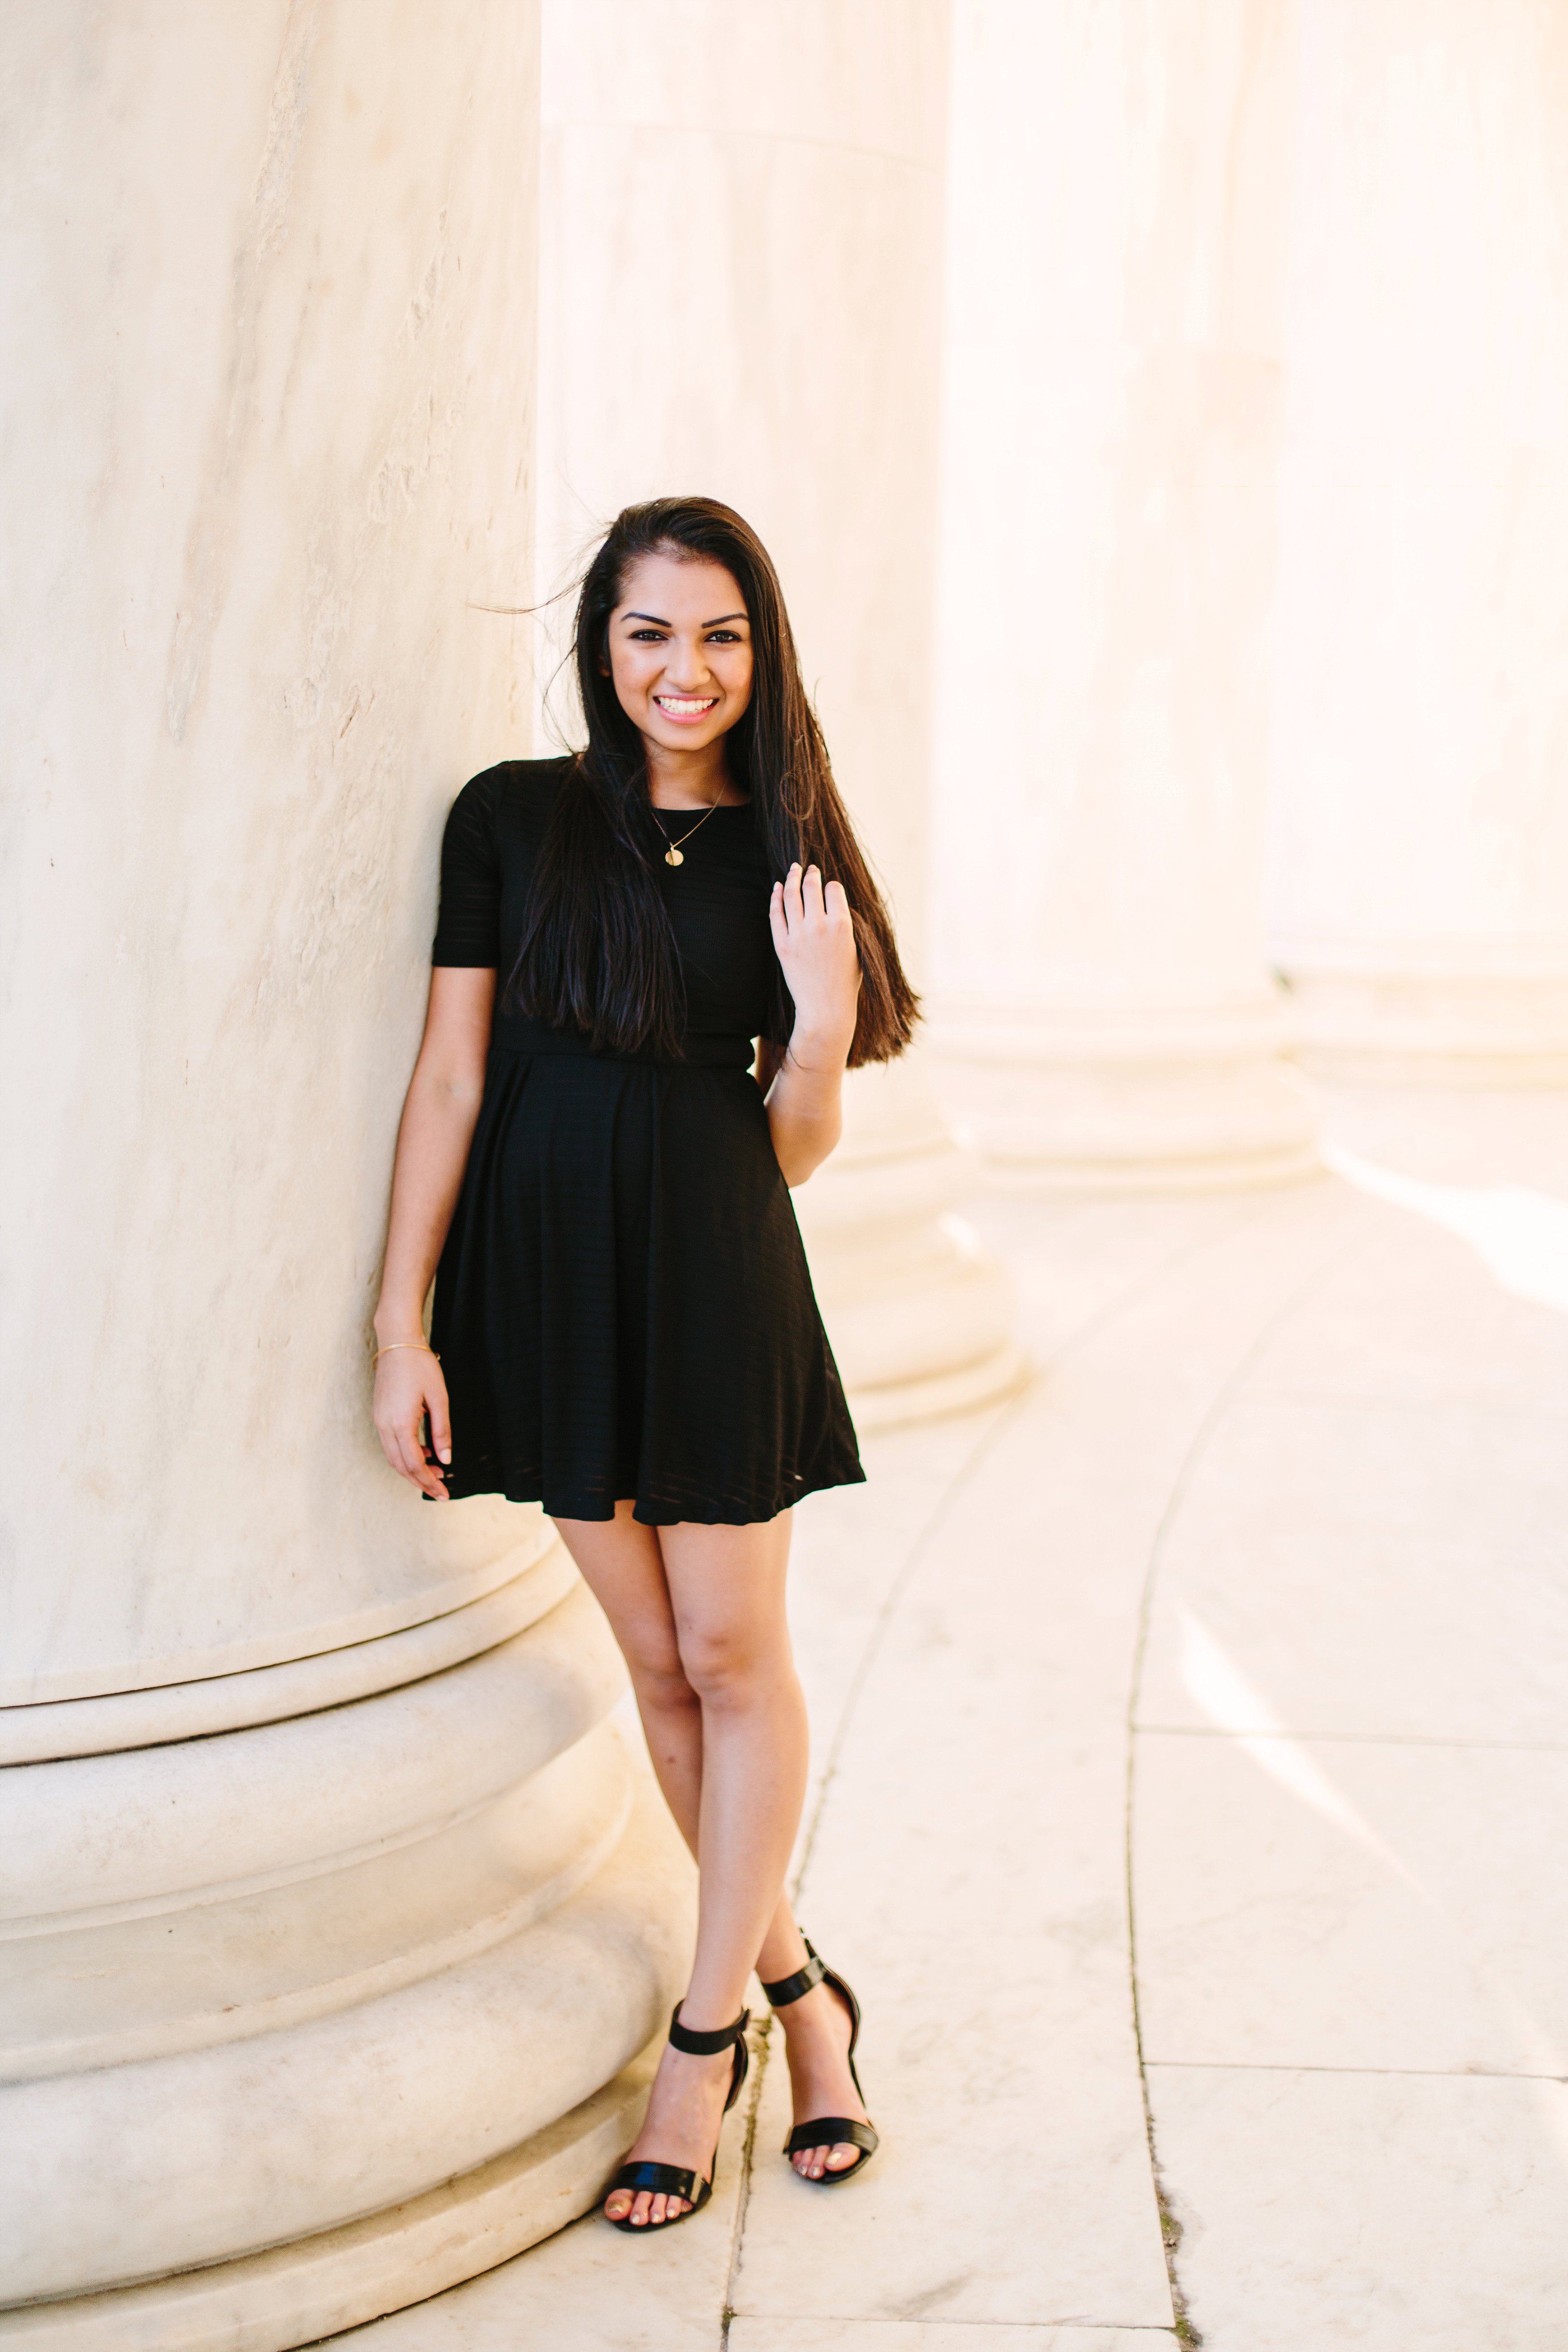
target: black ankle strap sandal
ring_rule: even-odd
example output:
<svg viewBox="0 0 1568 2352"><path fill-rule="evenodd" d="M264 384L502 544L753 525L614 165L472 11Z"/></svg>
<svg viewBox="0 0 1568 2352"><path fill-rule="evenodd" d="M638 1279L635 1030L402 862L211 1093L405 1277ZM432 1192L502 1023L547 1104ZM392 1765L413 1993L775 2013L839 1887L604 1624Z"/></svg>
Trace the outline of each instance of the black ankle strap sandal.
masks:
<svg viewBox="0 0 1568 2352"><path fill-rule="evenodd" d="M628 2215L611 2221L616 2229L641 2236L671 2226L700 2210L710 2198L717 2163L717 2144L707 2178L689 2168L647 2160L624 2164L603 2194L605 2200L618 2190L647 2191L687 2200L685 2210L656 2222L635 2223ZM744 2037L751 2020L747 2010L727 2028L700 2032L681 2025L679 2003L672 2015L668 2036L670 2045L688 2054L710 2056L733 2045L731 2081L724 2113L735 2105L749 2068L749 2051Z"/></svg>
<svg viewBox="0 0 1568 2352"><path fill-rule="evenodd" d="M784 2147L785 2157L847 2142L862 2151L854 2164L836 2171L825 2169L820 2177L802 2176L812 2187L837 2187L859 2176L879 2146L879 2136L870 2123L843 2116L818 2117L793 2128ZM851 2077L864 2104L864 2093L853 2058L862 2022L859 2004L848 1983L823 1962L808 1940L803 1937L809 1958L805 1967L789 1977L762 1985L773 2010L786 2008L825 1981L840 1999L848 2011L852 2028L847 2054Z"/></svg>

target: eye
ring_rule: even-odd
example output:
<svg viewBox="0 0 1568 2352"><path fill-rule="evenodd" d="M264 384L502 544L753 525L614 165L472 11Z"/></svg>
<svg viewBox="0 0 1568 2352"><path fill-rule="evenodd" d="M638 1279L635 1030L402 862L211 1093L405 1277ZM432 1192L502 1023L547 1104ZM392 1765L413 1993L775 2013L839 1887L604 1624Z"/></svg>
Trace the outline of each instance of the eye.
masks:
<svg viewBox="0 0 1568 2352"><path fill-rule="evenodd" d="M706 641L714 644L738 644L742 642L736 632L722 629L710 633Z"/></svg>
<svg viewBox="0 0 1568 2352"><path fill-rule="evenodd" d="M650 628L644 627L630 632L630 642L654 643L665 641L665 633Z"/></svg>

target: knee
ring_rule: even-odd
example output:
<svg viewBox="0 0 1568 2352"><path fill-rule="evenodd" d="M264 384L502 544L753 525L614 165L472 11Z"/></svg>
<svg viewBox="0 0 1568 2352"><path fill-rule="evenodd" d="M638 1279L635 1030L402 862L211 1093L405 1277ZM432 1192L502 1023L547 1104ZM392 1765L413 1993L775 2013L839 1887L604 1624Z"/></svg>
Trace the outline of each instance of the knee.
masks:
<svg viewBox="0 0 1568 2352"><path fill-rule="evenodd" d="M694 1706L699 1701L687 1675L673 1634L668 1643L654 1643L642 1646L636 1654L627 1654L627 1663L640 1707L664 1713Z"/></svg>
<svg viewBox="0 0 1568 2352"><path fill-rule="evenodd" d="M685 1679L705 1707L742 1708L753 1702L776 1663L760 1655L753 1641L723 1632L688 1630L680 1637L680 1658Z"/></svg>

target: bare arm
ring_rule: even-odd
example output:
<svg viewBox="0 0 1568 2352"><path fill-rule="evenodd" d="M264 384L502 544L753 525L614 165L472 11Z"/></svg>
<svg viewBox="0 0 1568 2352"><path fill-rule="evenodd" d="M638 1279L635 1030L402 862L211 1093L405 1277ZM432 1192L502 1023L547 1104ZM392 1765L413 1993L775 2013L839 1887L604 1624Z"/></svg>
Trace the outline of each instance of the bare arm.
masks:
<svg viewBox="0 0 1568 2352"><path fill-rule="evenodd" d="M434 971L425 1034L406 1097L398 1136L382 1289L374 1321L379 1349L393 1349L377 1362L374 1410L377 1432L391 1465L437 1500L447 1499L442 1471L427 1463L419 1438L419 1421L428 1412L432 1445L441 1464L450 1463L450 1431L446 1384L434 1357L420 1347L423 1307L454 1212L482 1097L496 985L494 970L438 967Z"/></svg>
<svg viewBox="0 0 1568 2352"><path fill-rule="evenodd" d="M858 974L852 916L842 886L833 880L825 885L816 866L802 873L797 865L773 891L770 912L775 947L796 1010L789 1046L759 1048L758 1079L763 1084L773 1148L787 1184L794 1188L806 1180L837 1146L842 1129L841 1089L856 1023Z"/></svg>

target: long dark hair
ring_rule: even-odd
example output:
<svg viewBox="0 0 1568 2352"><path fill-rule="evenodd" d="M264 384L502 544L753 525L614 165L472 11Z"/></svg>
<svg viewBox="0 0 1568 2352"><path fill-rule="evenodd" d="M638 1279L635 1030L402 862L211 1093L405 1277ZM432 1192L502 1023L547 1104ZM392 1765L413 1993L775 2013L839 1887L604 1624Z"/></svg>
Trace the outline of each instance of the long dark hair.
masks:
<svg viewBox="0 0 1568 2352"><path fill-rule="evenodd" d="M503 1001L549 1025L587 1032L595 1049L679 1059L685 1008L673 934L651 867L666 845L650 812L644 744L607 675L609 624L632 564L655 551L721 564L737 581L750 623L754 667L749 707L723 741L733 782L750 797L772 875L781 879L796 858L844 886L854 919L862 979L849 1066L889 1060L909 1045L919 1004L900 961L890 921L834 781L821 731L805 693L779 582L768 554L749 525L728 507L705 498L668 498L623 509L592 560L580 587L573 655L588 737L558 792L524 911L521 942ZM788 1043L795 1010L775 958L768 1034L776 1044Z"/></svg>

